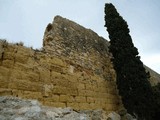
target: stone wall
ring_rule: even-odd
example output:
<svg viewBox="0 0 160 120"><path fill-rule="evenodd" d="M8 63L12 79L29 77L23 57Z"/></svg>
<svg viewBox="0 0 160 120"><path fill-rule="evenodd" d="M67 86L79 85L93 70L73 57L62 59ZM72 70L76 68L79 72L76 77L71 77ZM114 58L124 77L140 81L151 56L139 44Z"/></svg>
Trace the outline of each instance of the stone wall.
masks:
<svg viewBox="0 0 160 120"><path fill-rule="evenodd" d="M112 64L110 60L110 55L108 51L108 42L98 35L92 31L81 26L71 21L61 17L56 16L53 23L48 25L45 32L43 42L43 46L42 50L35 50L22 46L22 44L11 44L4 41L0 41L0 95L10 95L30 99L35 99L39 100L42 104L50 106L59 107L71 107L77 110L103 109L107 111L115 111L122 107L121 99L118 93L115 78L116 80L116 76Z"/></svg>
<svg viewBox="0 0 160 120"><path fill-rule="evenodd" d="M61 107L71 107L77 110L84 110L103 109L108 112L117 110L123 107L120 96L119 97L116 82L116 75L112 63L110 59L111 55L108 51L108 47L109 43L103 38L98 36L96 33L89 29L87 29L67 19L63 18L57 15L54 19L53 23L48 24L44 34L43 45L42 50L34 50L31 48L24 47L21 43L14 44L8 43L4 40L0 40L0 95L10 95L30 99L35 99L39 100L43 104L48 106ZM158 81L159 77L153 77L153 73L151 72L151 76L154 81Z"/></svg>
<svg viewBox="0 0 160 120"><path fill-rule="evenodd" d="M32 49L17 45L2 43L1 41L1 46L3 46L4 50L3 54L1 54L0 69L0 95L10 95L24 98L33 99L37 99L45 105L59 107L72 107L77 110L82 109L95 109L102 108L108 111L117 110L121 104L120 99L117 93L116 85L114 80L110 80L108 81L96 74L92 73L94 71L84 68L77 64L72 61L67 60L63 57L59 58L45 53L32 50Z"/></svg>

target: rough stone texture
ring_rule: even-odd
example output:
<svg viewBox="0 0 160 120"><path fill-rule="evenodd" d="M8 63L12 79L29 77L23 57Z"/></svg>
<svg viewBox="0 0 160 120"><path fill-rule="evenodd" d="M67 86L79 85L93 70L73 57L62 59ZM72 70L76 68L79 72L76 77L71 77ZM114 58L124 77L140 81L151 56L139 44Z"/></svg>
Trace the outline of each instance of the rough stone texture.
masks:
<svg viewBox="0 0 160 120"><path fill-rule="evenodd" d="M67 107L68 108L61 108L49 107L41 105L37 100L26 100L14 97L0 97L0 120L120 120L120 116L116 113L114 112L107 115L106 112L100 109L98 110L87 110L75 111L71 108ZM127 117L123 118L123 120L135 120L131 115L127 114L126 113Z"/></svg>
<svg viewBox="0 0 160 120"><path fill-rule="evenodd" d="M108 43L104 38L100 37L94 32L79 25L67 19L63 18L59 16L56 16L53 23L48 25L45 32L43 41L43 45L44 45L42 50L34 50L31 48L27 48L19 44L11 44L4 41L0 41L0 95L10 95L30 99L36 99L40 101L43 105L66 108L64 107L71 107L76 110L91 110L102 109L107 112L116 111L123 108L121 98L118 94L116 83L116 75L112 64L110 60L111 56L108 50ZM36 110L40 110L37 107ZM25 108L25 110L29 108Z"/></svg>
<svg viewBox="0 0 160 120"><path fill-rule="evenodd" d="M0 97L0 119L3 120L92 120L98 120L97 117L100 120L105 120L104 117L106 117L105 111L99 110L99 112L97 111L83 111L77 112L70 108L63 108L65 109L60 108L48 107L40 105L38 101L34 100L25 100L17 98L11 97Z"/></svg>
<svg viewBox="0 0 160 120"><path fill-rule="evenodd" d="M116 77L115 72L112 64L110 60L110 55L108 51L108 42L94 32L64 18L56 16L53 23L48 25L44 34L43 47L41 51L30 48L26 48L20 44L13 44L2 42L0 42L1 57L0 62L0 95L10 95L30 99L36 99L40 101L43 105L66 108L64 107L71 107L76 110L89 110L102 109L108 112L117 110L123 107L120 96L119 97L115 79Z"/></svg>
<svg viewBox="0 0 160 120"><path fill-rule="evenodd" d="M63 18L57 15L54 19L53 23L48 24L48 25L45 31L43 42L45 52L55 56L62 57L62 56L72 61L73 63L70 67L70 72L72 73L77 70L78 66L75 66L74 64L79 65L79 67L82 67L88 69L89 74L97 74L98 76L102 76L104 79L109 80L115 80L115 74L112 66L110 60L110 55L108 51L108 41L103 38L98 36L96 33L89 29L87 29L67 19Z"/></svg>

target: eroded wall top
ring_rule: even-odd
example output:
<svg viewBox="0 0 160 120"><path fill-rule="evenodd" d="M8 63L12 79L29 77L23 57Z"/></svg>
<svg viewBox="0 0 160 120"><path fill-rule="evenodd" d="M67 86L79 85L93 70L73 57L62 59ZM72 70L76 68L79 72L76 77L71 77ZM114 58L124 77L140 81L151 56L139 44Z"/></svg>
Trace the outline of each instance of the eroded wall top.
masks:
<svg viewBox="0 0 160 120"><path fill-rule="evenodd" d="M108 45L109 45L108 41L101 37L97 35L98 34L89 29L87 29L81 26L76 23L65 18L59 17L61 16L56 16L54 19L53 23L48 24L44 34L43 45L45 52L46 52L53 55L61 57L62 56L66 57L71 60L83 67L88 69L92 69L96 74L100 75L106 79L109 80L114 79L111 77L116 75L108 75L113 73L110 73L113 69L108 70L108 68L110 68L113 66L110 64L110 54L108 51ZM109 74L106 75L106 73L109 73Z"/></svg>
<svg viewBox="0 0 160 120"><path fill-rule="evenodd" d="M108 42L94 32L64 18L56 16L53 23L48 25L45 32L44 37L43 43L44 45L42 50L40 51L25 47L21 44L11 44L4 41L0 41L0 95L10 95L25 98L32 99L36 99L45 105L57 107L71 107L74 109L79 110L88 109L86 110L95 109L103 109L107 111L115 111L122 107L123 107L120 96L119 97L116 82L116 77L114 69L112 64L110 60L110 55L108 51Z"/></svg>

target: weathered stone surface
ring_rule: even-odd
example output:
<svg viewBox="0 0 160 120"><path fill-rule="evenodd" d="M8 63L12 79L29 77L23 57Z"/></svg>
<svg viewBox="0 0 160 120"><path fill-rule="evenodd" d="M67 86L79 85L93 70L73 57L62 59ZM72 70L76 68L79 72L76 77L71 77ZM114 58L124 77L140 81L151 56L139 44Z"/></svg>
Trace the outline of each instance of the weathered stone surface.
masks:
<svg viewBox="0 0 160 120"><path fill-rule="evenodd" d="M4 41L0 41L0 95L10 95L30 99L35 99L39 100L43 104L48 106L61 107L71 107L76 110L87 110L104 109L106 112L113 111L123 108L121 98L118 94L116 83L116 75L111 60L111 56L108 50L108 41L103 38L98 36L96 33L89 29L87 29L67 19L63 18L59 16L56 16L53 22L48 25L45 32L43 40L43 46L42 50L34 50L30 48L25 47L20 44L11 44ZM53 116L58 113L47 112L46 115ZM22 119L18 117L14 119ZM24 108L25 111L29 108Z"/></svg>
<svg viewBox="0 0 160 120"><path fill-rule="evenodd" d="M121 119L120 115L114 112L113 112L109 114L108 113L108 117L107 120L121 120Z"/></svg>
<svg viewBox="0 0 160 120"><path fill-rule="evenodd" d="M107 116L106 112L100 109L96 110L82 110L78 112L74 111L72 108L68 107L63 109L61 108L50 107L42 106L38 101L34 100L25 100L13 97L0 97L0 119L3 120L107 120ZM129 120L131 119L127 119L125 120Z"/></svg>

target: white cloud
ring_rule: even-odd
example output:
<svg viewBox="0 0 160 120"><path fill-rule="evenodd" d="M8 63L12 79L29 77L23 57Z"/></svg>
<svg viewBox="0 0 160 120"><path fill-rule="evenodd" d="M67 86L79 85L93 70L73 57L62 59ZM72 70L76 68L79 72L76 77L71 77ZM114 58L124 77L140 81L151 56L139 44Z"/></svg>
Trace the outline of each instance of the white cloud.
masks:
<svg viewBox="0 0 160 120"><path fill-rule="evenodd" d="M108 35L106 30L104 27L104 7L105 3L110 2L114 4L118 11L127 22L131 31L131 35L135 44L139 51L143 61L146 65L157 71L160 70L157 65L160 65L158 61L159 59L155 53L159 53L160 51L159 46L159 42L160 24L158 24L160 20L160 14L157 12L160 11L160 2L156 2L151 1L146 2L145 0L138 1L138 0L131 1L123 0L118 1L116 0L78 0L80 1L72 0L14 0L0 0L0 17L1 15L0 24L0 38L5 38L11 42L16 42L23 41L26 46L32 46L35 48L40 48L42 45L42 41L45 28L49 22L52 22L54 16L60 15L76 22L87 28L92 29L100 35L108 39L107 35ZM145 55L149 53L151 55Z"/></svg>

